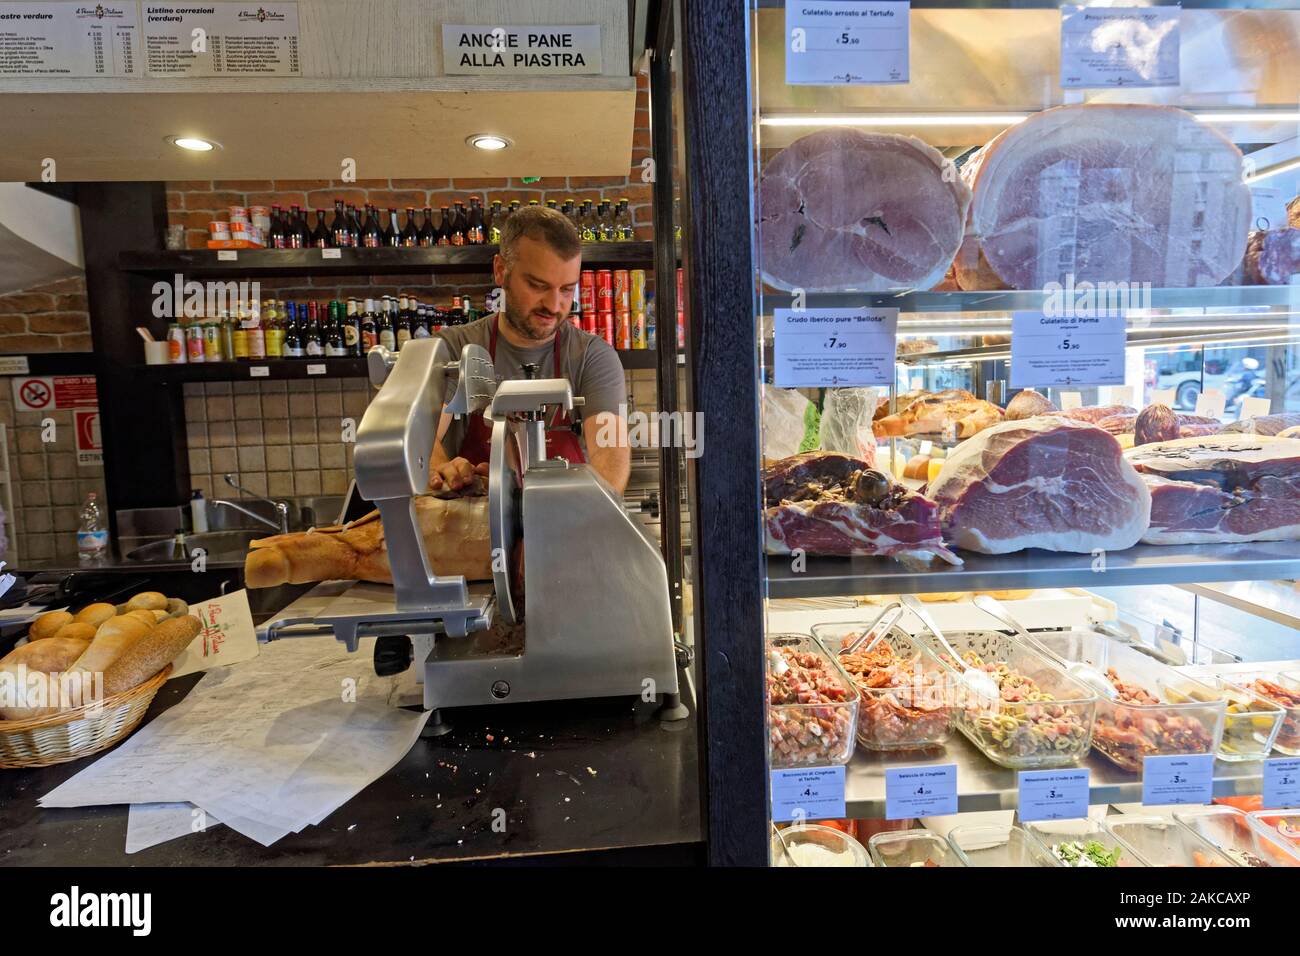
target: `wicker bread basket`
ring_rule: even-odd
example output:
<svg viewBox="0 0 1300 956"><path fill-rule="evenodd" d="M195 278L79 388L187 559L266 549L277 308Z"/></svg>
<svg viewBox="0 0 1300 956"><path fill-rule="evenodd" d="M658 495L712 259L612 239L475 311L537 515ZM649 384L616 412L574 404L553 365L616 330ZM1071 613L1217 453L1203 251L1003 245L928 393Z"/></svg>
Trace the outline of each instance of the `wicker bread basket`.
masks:
<svg viewBox="0 0 1300 956"><path fill-rule="evenodd" d="M0 720L0 769L42 767L71 761L106 749L128 736L141 722L151 702L170 674L173 667L169 664L151 678L126 691L107 697L98 706L93 703L48 716L18 720ZM93 717L87 712L97 710Z"/></svg>

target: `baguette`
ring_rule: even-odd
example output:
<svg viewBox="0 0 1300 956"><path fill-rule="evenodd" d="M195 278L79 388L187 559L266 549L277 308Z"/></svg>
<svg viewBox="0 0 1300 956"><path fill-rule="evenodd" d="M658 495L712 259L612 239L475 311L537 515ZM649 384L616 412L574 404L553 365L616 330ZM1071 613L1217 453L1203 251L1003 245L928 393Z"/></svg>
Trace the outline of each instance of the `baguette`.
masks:
<svg viewBox="0 0 1300 956"><path fill-rule="evenodd" d="M0 719L17 720L43 716L57 713L60 685L52 680L46 685L43 703L54 702L55 706L17 706L25 703L34 673L65 673L87 648L89 642L68 638L50 637L18 647L0 660L0 671L14 675L7 682L17 691L12 700L3 701L7 706L0 706ZM24 668L27 673L24 681L19 682L20 668Z"/></svg>
<svg viewBox="0 0 1300 956"><path fill-rule="evenodd" d="M189 615L179 618L171 618L160 623L145 635L126 648L104 671L104 694L109 695L123 692L153 677L180 654L191 643L201 630L200 622L195 616Z"/></svg>
<svg viewBox="0 0 1300 956"><path fill-rule="evenodd" d="M91 674L104 671L128 648L142 638L148 632L139 632L123 629L102 629L101 633L96 635L87 648L73 664L72 669L85 671Z"/></svg>
<svg viewBox="0 0 1300 956"><path fill-rule="evenodd" d="M358 580L391 584L392 576L378 510L348 524L252 540L245 564L245 586L257 588L331 580ZM485 496L446 498L423 496L415 499L417 522L433 572L441 576L462 575L468 580L483 580L492 578L488 502Z"/></svg>

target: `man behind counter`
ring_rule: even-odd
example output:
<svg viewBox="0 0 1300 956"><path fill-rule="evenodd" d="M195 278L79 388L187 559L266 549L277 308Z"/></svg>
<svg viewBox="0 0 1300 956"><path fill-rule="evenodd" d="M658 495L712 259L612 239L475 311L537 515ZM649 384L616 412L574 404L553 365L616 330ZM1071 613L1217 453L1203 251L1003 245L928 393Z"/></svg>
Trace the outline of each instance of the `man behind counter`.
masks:
<svg viewBox="0 0 1300 956"><path fill-rule="evenodd" d="M536 364L539 377L566 378L585 403L580 412L582 442L574 432L569 417L553 409L547 421L546 441L548 457L562 457L572 463L587 463L620 494L627 485L630 468L626 421L618 409L627 399L622 365L614 349L603 339L576 328L568 320L581 272L581 239L565 215L542 206L520 208L507 219L493 264L494 280L504 291L504 312L491 314L467 325L448 328L436 333L448 343L455 361L466 344L477 344L490 351L498 382L524 378L523 365ZM479 413L458 422L443 410L431 460L430 490L458 489L472 482L474 473L486 474L490 451L491 424ZM617 441L600 443L595 437L604 428L604 436L614 435ZM449 381L444 402L452 396L455 381ZM447 455L448 447L457 449L454 457Z"/></svg>

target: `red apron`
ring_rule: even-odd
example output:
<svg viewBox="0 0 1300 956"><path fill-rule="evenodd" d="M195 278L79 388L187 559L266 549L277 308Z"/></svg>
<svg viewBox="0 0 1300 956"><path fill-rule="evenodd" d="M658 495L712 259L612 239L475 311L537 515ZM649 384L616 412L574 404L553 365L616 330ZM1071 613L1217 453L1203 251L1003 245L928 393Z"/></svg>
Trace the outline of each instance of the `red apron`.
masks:
<svg viewBox="0 0 1300 956"><path fill-rule="evenodd" d="M573 464L586 463L586 459L568 413L560 409L546 430L546 453L548 458L562 458ZM475 465L488 462L490 458L492 425L486 421L481 413L474 413L468 420L464 437L457 454ZM560 349L560 329L557 324L555 336L554 355L554 378L563 378ZM494 316L490 329L489 353L495 363L498 329L498 319Z"/></svg>

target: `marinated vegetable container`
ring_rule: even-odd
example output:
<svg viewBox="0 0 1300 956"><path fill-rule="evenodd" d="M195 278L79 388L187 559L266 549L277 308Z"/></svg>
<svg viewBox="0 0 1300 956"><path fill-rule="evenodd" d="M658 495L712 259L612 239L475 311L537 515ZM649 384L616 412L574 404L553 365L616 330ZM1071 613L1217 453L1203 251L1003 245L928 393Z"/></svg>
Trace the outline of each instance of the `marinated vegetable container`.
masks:
<svg viewBox="0 0 1300 956"><path fill-rule="evenodd" d="M1283 707L1284 716L1278 733L1273 743L1274 749L1287 755L1300 756L1300 674L1259 671L1255 672L1235 672L1223 675L1224 679L1243 687Z"/></svg>
<svg viewBox="0 0 1300 956"><path fill-rule="evenodd" d="M976 867L1058 867L1063 865L1048 853L1039 842L1017 825L965 825L956 827L948 834L948 840L962 865Z"/></svg>
<svg viewBox="0 0 1300 956"><path fill-rule="evenodd" d="M1076 630L1036 635L1047 648L1066 660L1086 663L1106 675L1121 693L1121 700L1098 699L1092 746L1122 769L1140 773L1145 756L1217 753L1222 738L1226 706L1223 695L1202 683L1130 647L1092 631Z"/></svg>
<svg viewBox="0 0 1300 956"><path fill-rule="evenodd" d="M772 836L772 862L774 866L819 867L871 867L872 863L865 848L857 841L844 832L833 828L816 825L801 825L789 827ZM783 839L789 852L783 851L779 842Z"/></svg>
<svg viewBox="0 0 1300 956"><path fill-rule="evenodd" d="M1259 829L1252 827L1248 815L1233 806L1215 806L1193 811L1181 811L1173 814L1175 821L1215 846L1239 866L1256 867L1271 867L1275 866L1300 867L1300 853L1288 847L1275 836L1271 836Z"/></svg>
<svg viewBox="0 0 1300 956"><path fill-rule="evenodd" d="M1061 866L1079 868L1129 868L1142 867L1146 864L1123 847L1114 836L1096 819L1076 819L1034 822L1026 824L1025 829Z"/></svg>
<svg viewBox="0 0 1300 956"><path fill-rule="evenodd" d="M902 831L878 833L870 839L868 847L874 866L899 868L904 867L960 867L966 865L947 841L929 830L914 829Z"/></svg>
<svg viewBox="0 0 1300 956"><path fill-rule="evenodd" d="M988 672L1001 688L1001 701L982 701L962 684L957 665L951 666L955 723L960 731L995 764L1017 770L1072 766L1084 758L1088 752L1097 702L1095 694L1036 651L1006 635L993 631L945 633L950 644L967 662ZM936 654L947 664L947 653L935 647Z"/></svg>
<svg viewBox="0 0 1300 956"><path fill-rule="evenodd" d="M1198 681L1206 685L1215 695L1225 701L1225 716L1223 734L1217 753L1218 759L1234 762L1264 759L1270 755L1287 714L1283 707L1237 682L1217 677L1197 677Z"/></svg>
<svg viewBox="0 0 1300 956"><path fill-rule="evenodd" d="M767 679L770 766L775 769L845 764L853 754L859 695L850 677L819 642L807 635L779 634L771 636L768 642Z"/></svg>
<svg viewBox="0 0 1300 956"><path fill-rule="evenodd" d="M926 748L943 745L951 735L953 714L950 671L926 645L896 627L879 640L869 654L839 655L839 661L855 684L859 697L856 737L858 744L869 749L883 751ZM812 627L813 636L828 648L837 651L870 628L868 623L829 623Z"/></svg>
<svg viewBox="0 0 1300 956"><path fill-rule="evenodd" d="M1157 816L1131 815L1126 814L1109 817L1104 824L1126 850L1131 851L1142 864L1152 866L1228 867L1237 865L1212 844L1186 827Z"/></svg>
<svg viewBox="0 0 1300 956"><path fill-rule="evenodd" d="M1300 855L1300 811L1263 810L1247 814L1251 827L1268 839L1277 843L1290 852Z"/></svg>

